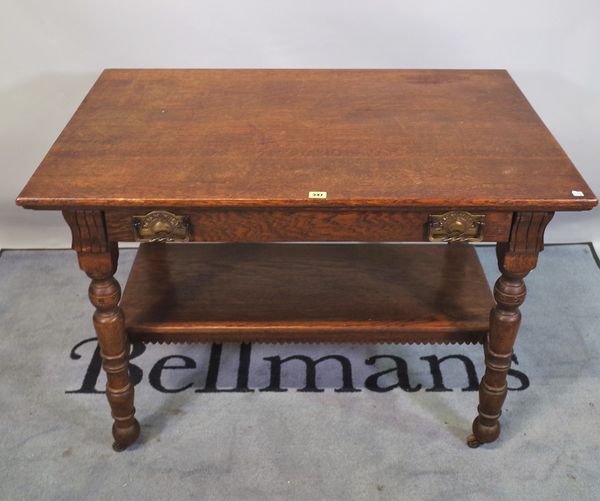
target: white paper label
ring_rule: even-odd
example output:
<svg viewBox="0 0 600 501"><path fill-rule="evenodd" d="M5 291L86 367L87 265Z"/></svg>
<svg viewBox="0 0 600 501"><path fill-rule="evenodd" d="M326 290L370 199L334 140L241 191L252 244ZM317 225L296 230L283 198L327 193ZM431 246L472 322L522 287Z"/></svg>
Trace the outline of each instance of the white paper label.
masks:
<svg viewBox="0 0 600 501"><path fill-rule="evenodd" d="M583 197L584 195L584 193L580 191L572 190L572 195L576 197Z"/></svg>
<svg viewBox="0 0 600 501"><path fill-rule="evenodd" d="M317 191L310 191L308 195L308 198L315 199L326 199L327 197L327 192Z"/></svg>

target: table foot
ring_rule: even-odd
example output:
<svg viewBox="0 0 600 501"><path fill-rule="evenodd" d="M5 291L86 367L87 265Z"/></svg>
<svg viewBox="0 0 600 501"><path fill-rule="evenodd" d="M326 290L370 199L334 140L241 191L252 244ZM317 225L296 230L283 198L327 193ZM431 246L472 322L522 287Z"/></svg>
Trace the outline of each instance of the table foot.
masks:
<svg viewBox="0 0 600 501"><path fill-rule="evenodd" d="M121 452L128 448L131 445L136 442L140 434L140 426L138 421L134 418L132 418L132 423L126 427L121 427L115 422L112 429L114 440L112 447L114 451Z"/></svg>

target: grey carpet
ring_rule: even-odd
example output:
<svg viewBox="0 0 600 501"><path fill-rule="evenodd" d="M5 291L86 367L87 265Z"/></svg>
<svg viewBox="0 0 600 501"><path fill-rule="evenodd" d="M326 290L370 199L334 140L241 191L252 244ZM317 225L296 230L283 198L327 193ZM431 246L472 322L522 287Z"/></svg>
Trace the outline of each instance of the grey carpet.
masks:
<svg viewBox="0 0 600 501"><path fill-rule="evenodd" d="M345 500L364 499L598 499L600 491L600 363L600 271L587 245L548 246L527 282L529 295L523 310L523 323L516 349L518 361L508 381L511 387L502 420L503 434L498 442L472 451L463 443L475 413L477 394L465 368L473 360L478 379L482 372L482 354L479 346L418 346L252 345L248 387L255 390L270 386L272 357L343 355L350 361L353 376L343 392L340 361L328 360L318 364L315 388L324 392L297 391L306 385L304 364L296 360L283 364L280 388L288 391L196 392L206 387L211 346L153 345L133 360L142 379L136 388L136 405L142 428L142 443L119 455L111 450L109 407L101 391L105 379L96 376L93 341L73 346L93 337L87 293L88 282L71 251L4 251L0 258L0 499L60 499ZM236 388L239 345L223 347L217 390ZM376 355L393 355L406 361L407 377L401 389L395 372L374 380L369 375L395 367L391 358L382 358L369 365L364 361ZM491 282L498 276L492 248L477 249ZM135 251L123 251L118 277L123 284ZM463 355L440 362L447 355ZM390 391L378 392L377 388L393 387ZM174 354L188 357L164 359Z"/></svg>

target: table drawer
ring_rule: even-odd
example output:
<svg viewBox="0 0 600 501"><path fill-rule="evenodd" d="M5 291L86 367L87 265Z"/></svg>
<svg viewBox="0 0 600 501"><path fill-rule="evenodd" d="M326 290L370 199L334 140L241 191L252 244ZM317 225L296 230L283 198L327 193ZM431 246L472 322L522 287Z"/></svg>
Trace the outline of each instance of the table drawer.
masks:
<svg viewBox="0 0 600 501"><path fill-rule="evenodd" d="M317 241L429 241L429 220L432 214L443 214L446 210L414 211L379 209L326 210L320 209L192 209L153 210L149 208L105 212L109 239L113 241L144 241L159 239L178 241L219 242ZM473 214L484 216L480 241L508 241L513 212L497 212L473 211Z"/></svg>

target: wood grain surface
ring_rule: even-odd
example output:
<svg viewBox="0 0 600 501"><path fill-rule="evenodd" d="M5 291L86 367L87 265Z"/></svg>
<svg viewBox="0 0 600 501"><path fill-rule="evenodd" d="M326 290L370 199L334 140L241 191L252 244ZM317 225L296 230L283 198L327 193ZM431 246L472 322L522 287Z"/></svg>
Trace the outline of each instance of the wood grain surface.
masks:
<svg viewBox="0 0 600 501"><path fill-rule="evenodd" d="M391 241L428 241L427 224L430 213L444 213L444 209L437 212L378 209L271 209L240 208L234 209L214 208L198 209L183 209L171 208L174 213L186 217L190 224L190 241L205 242L262 242L285 241L366 241L374 242ZM109 241L134 241L133 216L143 215L152 209L115 210L106 212L106 224ZM510 234L513 212L487 212L476 212L485 215L484 241L507 241Z"/></svg>
<svg viewBox="0 0 600 501"><path fill-rule="evenodd" d="M297 244L143 244L139 250L123 295L121 306L125 314L127 331L130 338L146 341L196 341L235 342L247 341L290 342L477 342L482 340L489 327L489 313L493 303L491 293L473 247L466 245Z"/></svg>
<svg viewBox="0 0 600 501"><path fill-rule="evenodd" d="M18 198L19 205L36 208L151 206L155 207L240 206L348 207L353 206L418 207L478 207L541 210L579 210L592 208L598 201L505 70L105 70ZM307 199L309 191L327 191L326 200Z"/></svg>

